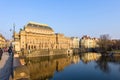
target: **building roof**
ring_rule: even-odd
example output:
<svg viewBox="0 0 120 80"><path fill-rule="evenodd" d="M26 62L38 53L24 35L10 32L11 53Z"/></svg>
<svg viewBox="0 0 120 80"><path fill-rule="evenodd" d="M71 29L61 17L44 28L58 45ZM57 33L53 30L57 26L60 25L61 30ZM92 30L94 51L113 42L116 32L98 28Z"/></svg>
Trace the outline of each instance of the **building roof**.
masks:
<svg viewBox="0 0 120 80"><path fill-rule="evenodd" d="M1 37L5 40L6 40L4 36L3 38L3 36L0 32L0 37Z"/></svg>
<svg viewBox="0 0 120 80"><path fill-rule="evenodd" d="M90 36L86 35L85 35L81 38L84 39L90 39Z"/></svg>
<svg viewBox="0 0 120 80"><path fill-rule="evenodd" d="M53 32L53 29L46 24L42 24L34 22L30 22L32 21L28 22L29 23L25 26L27 27L31 27L43 29L52 30Z"/></svg>

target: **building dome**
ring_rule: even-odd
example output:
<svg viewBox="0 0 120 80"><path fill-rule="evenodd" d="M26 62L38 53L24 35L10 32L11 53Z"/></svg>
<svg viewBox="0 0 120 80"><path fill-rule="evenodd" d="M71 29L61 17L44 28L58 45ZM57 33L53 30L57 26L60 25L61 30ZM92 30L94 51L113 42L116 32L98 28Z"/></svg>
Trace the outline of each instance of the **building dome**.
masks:
<svg viewBox="0 0 120 80"><path fill-rule="evenodd" d="M25 27L25 31L27 32L31 32L45 34L53 34L54 33L53 29L46 24L42 24L34 22L29 22Z"/></svg>

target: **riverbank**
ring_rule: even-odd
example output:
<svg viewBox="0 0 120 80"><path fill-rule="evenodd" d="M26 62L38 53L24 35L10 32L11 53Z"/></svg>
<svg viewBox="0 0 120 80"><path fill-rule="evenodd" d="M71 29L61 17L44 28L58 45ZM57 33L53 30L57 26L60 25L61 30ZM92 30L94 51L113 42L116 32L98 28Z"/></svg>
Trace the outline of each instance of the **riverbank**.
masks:
<svg viewBox="0 0 120 80"><path fill-rule="evenodd" d="M101 53L103 57L104 56L111 56L109 57L114 56L120 56L120 50L114 50L112 51L108 51L105 53Z"/></svg>
<svg viewBox="0 0 120 80"><path fill-rule="evenodd" d="M30 78L29 71L25 65L24 59L21 59L18 54L14 54L14 61L13 62L14 66L13 64L14 68L14 80L24 80L22 79L26 80L30 80L28 79Z"/></svg>
<svg viewBox="0 0 120 80"><path fill-rule="evenodd" d="M19 53L19 56L22 57L37 57L44 56L57 55L63 55L61 54L72 55L73 54L73 50L71 49L41 49L39 50L29 51L29 53L26 49L24 52Z"/></svg>

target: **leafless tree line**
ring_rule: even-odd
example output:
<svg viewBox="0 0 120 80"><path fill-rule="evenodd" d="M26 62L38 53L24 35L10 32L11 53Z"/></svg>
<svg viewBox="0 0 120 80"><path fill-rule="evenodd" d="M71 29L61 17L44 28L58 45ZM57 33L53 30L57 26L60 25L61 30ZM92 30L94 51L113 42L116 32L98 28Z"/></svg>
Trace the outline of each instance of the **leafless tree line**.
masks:
<svg viewBox="0 0 120 80"><path fill-rule="evenodd" d="M110 34L103 34L105 35L100 35L100 37L98 43L99 47L99 51L104 52L115 50L120 50L120 40L112 40L110 36L108 35Z"/></svg>

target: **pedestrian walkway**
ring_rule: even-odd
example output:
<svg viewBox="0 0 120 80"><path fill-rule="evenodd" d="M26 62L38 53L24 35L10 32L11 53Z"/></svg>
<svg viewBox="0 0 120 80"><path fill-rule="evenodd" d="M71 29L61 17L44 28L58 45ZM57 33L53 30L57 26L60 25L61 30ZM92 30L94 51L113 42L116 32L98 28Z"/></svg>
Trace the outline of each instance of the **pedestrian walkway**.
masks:
<svg viewBox="0 0 120 80"><path fill-rule="evenodd" d="M10 75L12 74L13 76L13 59L12 55L8 56L10 55L6 52L4 52L0 61L0 80L9 80Z"/></svg>
<svg viewBox="0 0 120 80"><path fill-rule="evenodd" d="M19 58L18 54L15 54L14 57L11 55L9 56L8 52L4 52L0 61L0 80L12 80L21 79L19 80L23 79L28 80L30 76L29 77L29 72L26 66L22 65L19 59ZM15 74L13 74L14 71ZM11 78L14 77L13 79Z"/></svg>
<svg viewBox="0 0 120 80"><path fill-rule="evenodd" d="M14 68L20 66L21 66L20 60L19 59L19 55L18 54L14 54L14 59L13 64Z"/></svg>

